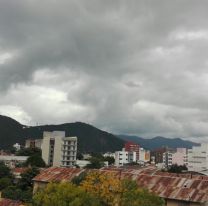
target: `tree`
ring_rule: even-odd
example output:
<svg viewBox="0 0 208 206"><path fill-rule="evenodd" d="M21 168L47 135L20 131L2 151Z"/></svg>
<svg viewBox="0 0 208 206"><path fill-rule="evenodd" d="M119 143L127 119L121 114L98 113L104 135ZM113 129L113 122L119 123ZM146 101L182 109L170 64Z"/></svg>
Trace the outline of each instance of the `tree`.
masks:
<svg viewBox="0 0 208 206"><path fill-rule="evenodd" d="M44 161L40 155L39 154L35 154L31 156L27 159L27 160L25 164L26 166L39 167L45 167L46 165Z"/></svg>
<svg viewBox="0 0 208 206"><path fill-rule="evenodd" d="M85 172L83 172L79 175L74 177L71 182L74 184L78 186L84 181L87 175L87 173Z"/></svg>
<svg viewBox="0 0 208 206"><path fill-rule="evenodd" d="M175 173L182 173L182 171L184 171L188 170L186 166L184 165L180 165L175 164L171 165L171 166L168 170L168 172Z"/></svg>
<svg viewBox="0 0 208 206"><path fill-rule="evenodd" d="M76 186L70 183L64 182L66 183L58 183L60 184L53 183L49 183L45 189L35 194L33 200L33 206L81 206L85 205L90 206L101 206L101 205L98 199L94 197L90 194L85 192L82 188Z"/></svg>
<svg viewBox="0 0 208 206"><path fill-rule="evenodd" d="M102 202L108 205L112 205L113 206L117 204L118 196L120 193L120 181L113 173L109 173L103 174L99 172L91 172L86 176L85 180L81 183L81 187L85 189L88 193L92 194L99 198Z"/></svg>
<svg viewBox="0 0 208 206"><path fill-rule="evenodd" d="M115 163L115 158L114 157L106 156L108 157L104 157L104 161L108 161L108 164L111 165Z"/></svg>
<svg viewBox="0 0 208 206"><path fill-rule="evenodd" d="M9 168L2 162L0 162L0 178L9 177L11 177L11 172Z"/></svg>
<svg viewBox="0 0 208 206"><path fill-rule="evenodd" d="M10 186L8 187L3 190L2 191L2 197L15 200L20 200L26 202L30 202L32 198L32 190L31 188L27 190L24 191L19 188L16 186Z"/></svg>
<svg viewBox="0 0 208 206"><path fill-rule="evenodd" d="M35 176L39 174L39 170L37 168L33 167L34 168L29 168L27 171L22 174L21 173L21 178L18 183L17 185L18 187L19 188L23 190L27 190L33 187L33 183L32 180Z"/></svg>
<svg viewBox="0 0 208 206"><path fill-rule="evenodd" d="M102 159L95 157L91 157L93 158L90 158L89 162L90 160L90 164L87 164L85 168L94 169L99 169L104 166L104 164L103 160L100 160Z"/></svg>
<svg viewBox="0 0 208 206"><path fill-rule="evenodd" d="M127 206L125 205L132 206L139 206L137 205L146 206L163 206L164 204L164 200L161 198L157 196L152 193L148 192L148 190L140 188L139 189L136 183L137 182L128 179L124 179L121 184L122 184L122 191L119 204L121 206Z"/></svg>
<svg viewBox="0 0 208 206"><path fill-rule="evenodd" d="M12 181L11 178L5 177L4 177L0 179L0 191L12 185Z"/></svg>
<svg viewBox="0 0 208 206"><path fill-rule="evenodd" d="M77 153L77 159L79 160L83 160L83 157L82 153L78 152Z"/></svg>
<svg viewBox="0 0 208 206"><path fill-rule="evenodd" d="M23 148L18 151L16 153L17 156L28 156L37 155L41 156L41 149L37 148Z"/></svg>
<svg viewBox="0 0 208 206"><path fill-rule="evenodd" d="M145 206L161 206L165 203L164 202L161 198L151 193L146 190L139 188L138 187L135 181L128 179L124 179L120 180L115 174L116 173L105 173L105 174L98 172L92 172L87 175L87 176L83 182L81 183L81 187L85 189L88 193L92 194L98 198L100 199L100 201L106 205L111 206L117 205L118 206L136 206L140 205Z"/></svg>

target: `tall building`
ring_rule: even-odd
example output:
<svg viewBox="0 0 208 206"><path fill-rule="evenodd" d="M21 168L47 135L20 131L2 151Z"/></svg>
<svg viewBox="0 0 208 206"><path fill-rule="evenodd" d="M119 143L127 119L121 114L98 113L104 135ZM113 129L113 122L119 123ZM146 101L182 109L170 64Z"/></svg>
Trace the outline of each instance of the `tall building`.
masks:
<svg viewBox="0 0 208 206"><path fill-rule="evenodd" d="M140 148L139 144L137 144L132 142L129 142L125 143L125 151L130 152L136 152L136 160L139 160L139 156Z"/></svg>
<svg viewBox="0 0 208 206"><path fill-rule="evenodd" d="M208 144L201 144L201 146L193 146L192 149L188 149L188 169L189 171L202 172L208 170Z"/></svg>
<svg viewBox="0 0 208 206"><path fill-rule="evenodd" d="M53 166L70 167L76 164L77 147L77 137L65 137L65 132L63 131L55 131L51 132L45 132L43 133L42 152L42 157L46 164L50 166Z"/></svg>

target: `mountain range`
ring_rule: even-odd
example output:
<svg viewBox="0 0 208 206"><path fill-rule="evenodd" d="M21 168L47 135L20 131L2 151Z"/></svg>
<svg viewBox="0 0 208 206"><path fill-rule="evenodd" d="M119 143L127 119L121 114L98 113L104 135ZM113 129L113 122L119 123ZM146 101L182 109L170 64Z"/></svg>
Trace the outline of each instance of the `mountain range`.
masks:
<svg viewBox="0 0 208 206"><path fill-rule="evenodd" d="M67 136L78 136L78 152L103 152L121 150L124 145L125 141L132 141L139 144L143 147L150 150L156 148L163 146L176 147L185 147L189 148L197 143L195 143L177 138L178 139L171 139L163 137L158 137L151 139L146 139L139 137L135 136L121 135L114 135L110 133L101 130L91 125L82 122L68 123L56 125L29 126L24 125L9 117L0 115L0 149L10 149L14 143L19 143L24 145L26 139L40 139L43 135L43 131L65 131Z"/></svg>
<svg viewBox="0 0 208 206"><path fill-rule="evenodd" d="M137 143L143 147L147 149L152 150L156 149L160 147L178 148L182 147L187 148L191 148L192 146L196 146L200 144L196 143L193 143L195 142L185 140L178 138L168 138L160 136L155 137L150 139L146 139L141 137L136 136L124 135L117 135L117 136L125 141L131 141Z"/></svg>

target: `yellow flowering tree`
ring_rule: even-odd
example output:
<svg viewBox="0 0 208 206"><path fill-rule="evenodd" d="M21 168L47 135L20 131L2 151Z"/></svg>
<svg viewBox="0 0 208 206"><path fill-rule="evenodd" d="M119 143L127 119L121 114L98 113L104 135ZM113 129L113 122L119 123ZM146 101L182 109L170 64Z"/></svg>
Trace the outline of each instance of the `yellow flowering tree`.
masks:
<svg viewBox="0 0 208 206"><path fill-rule="evenodd" d="M121 191L120 180L116 177L114 173L107 173L103 174L99 172L90 172L86 177L84 181L81 183L81 187L83 188L89 193L94 195L104 202L108 205L113 205L113 206L117 204Z"/></svg>
<svg viewBox="0 0 208 206"><path fill-rule="evenodd" d="M81 187L85 189L85 191L99 198L104 205L113 206L160 206L164 205L164 200L159 197L151 193L146 190L142 189L137 186L136 182L129 179L122 179L122 180L112 172L105 173L97 172L91 172L86 176L85 180L81 183Z"/></svg>

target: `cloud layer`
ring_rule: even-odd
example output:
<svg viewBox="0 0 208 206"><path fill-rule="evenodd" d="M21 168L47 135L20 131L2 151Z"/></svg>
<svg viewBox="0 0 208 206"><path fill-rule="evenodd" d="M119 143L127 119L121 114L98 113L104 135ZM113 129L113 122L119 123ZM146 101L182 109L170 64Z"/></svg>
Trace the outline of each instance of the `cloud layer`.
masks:
<svg viewBox="0 0 208 206"><path fill-rule="evenodd" d="M44 0L25 0L13 1L1 0L0 6L0 113L13 117L25 124L29 125L83 121L115 133L126 133L149 137L160 135L171 137L197 138L201 141L206 140L208 135L208 46L208 35L207 10L208 2L204 1L199 3L193 0L175 1L134 0L130 1L120 0L111 1L93 0L89 1L83 0Z"/></svg>

